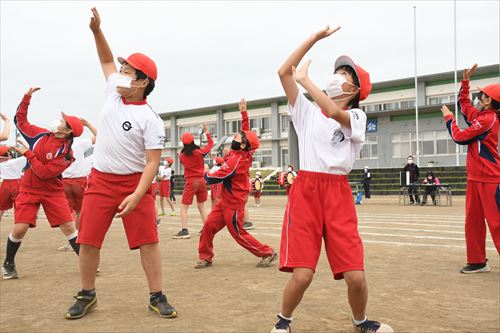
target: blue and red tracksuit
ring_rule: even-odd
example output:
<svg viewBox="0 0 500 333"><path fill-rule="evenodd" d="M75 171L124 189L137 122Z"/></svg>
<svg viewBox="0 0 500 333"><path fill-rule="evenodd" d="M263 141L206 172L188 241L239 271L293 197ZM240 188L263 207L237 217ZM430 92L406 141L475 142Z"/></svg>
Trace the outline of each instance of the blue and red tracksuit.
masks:
<svg viewBox="0 0 500 333"><path fill-rule="evenodd" d="M261 243L243 228L244 209L249 195L249 169L251 165L253 152L240 150L236 151L232 150L225 156L225 161L219 170L204 176L209 185L223 183L221 198L209 214L203 227L199 242L199 259L211 262L214 256L213 247L213 240L216 233L226 226L231 235L239 245L243 247L253 254L258 257L266 257L271 255L275 252L270 246ZM243 117L242 130L248 130L248 118L245 111Z"/></svg>
<svg viewBox="0 0 500 333"><path fill-rule="evenodd" d="M500 158L498 152L498 137L500 124L496 109L491 109L480 111L472 105L469 96L469 81L464 79L459 95L459 108L469 128L463 130L459 129L452 114L445 118L447 127L453 140L458 144L467 145L468 149L466 164L467 176L466 201L466 213L465 230L467 253L467 260L469 264L477 264L486 262L486 231L485 218L489 227L492 238L498 253L500 254Z"/></svg>
<svg viewBox="0 0 500 333"><path fill-rule="evenodd" d="M65 197L61 173L70 166L73 159L71 149L69 145L68 139L60 138L56 138L53 133L46 129L30 124L27 118L27 113L30 102L31 96L25 95L17 110L14 120L16 126L29 145L30 150L26 151L24 155L27 159L27 167L21 181L20 192L27 192L41 195ZM65 157L69 150L71 157L69 160Z"/></svg>

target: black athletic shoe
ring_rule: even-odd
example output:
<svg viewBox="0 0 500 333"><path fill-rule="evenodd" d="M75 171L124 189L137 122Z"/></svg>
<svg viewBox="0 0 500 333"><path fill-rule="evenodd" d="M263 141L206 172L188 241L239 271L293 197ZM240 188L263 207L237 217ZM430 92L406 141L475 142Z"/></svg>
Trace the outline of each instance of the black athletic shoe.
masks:
<svg viewBox="0 0 500 333"><path fill-rule="evenodd" d="M177 234L173 236L173 239L188 239L190 238L190 234L189 234L188 230L182 230L177 233Z"/></svg>
<svg viewBox="0 0 500 333"><path fill-rule="evenodd" d="M168 302L166 296L162 294L161 296L157 297L151 301L150 300L149 309L158 313L161 317L168 318L173 318L177 317L177 313L174 307L171 306Z"/></svg>
<svg viewBox="0 0 500 333"><path fill-rule="evenodd" d="M393 333L394 331L391 327L385 324L378 322L379 321L366 320L366 321L359 325L357 325L353 324L357 332L362 333Z"/></svg>
<svg viewBox="0 0 500 333"><path fill-rule="evenodd" d="M270 333L291 333L291 327L290 329L291 320L288 320L284 318L280 315L278 315L278 321L273 328Z"/></svg>
<svg viewBox="0 0 500 333"><path fill-rule="evenodd" d="M74 305L69 308L66 313L65 318L68 319L77 319L85 316L96 303L97 301L95 293L91 295L87 295L80 291L74 298L77 300Z"/></svg>
<svg viewBox="0 0 500 333"><path fill-rule="evenodd" d="M468 264L462 268L460 272L466 274L481 273L490 272L491 269L487 263L487 259L485 263L477 264Z"/></svg>
<svg viewBox="0 0 500 333"><path fill-rule="evenodd" d="M18 274L14 263L8 263L10 264L4 263L3 266L3 279L16 279L18 278Z"/></svg>

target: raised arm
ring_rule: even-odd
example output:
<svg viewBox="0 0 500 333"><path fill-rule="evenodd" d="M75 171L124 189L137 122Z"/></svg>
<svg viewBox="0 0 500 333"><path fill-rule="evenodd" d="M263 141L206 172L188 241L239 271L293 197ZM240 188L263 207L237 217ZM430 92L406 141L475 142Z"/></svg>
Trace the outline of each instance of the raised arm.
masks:
<svg viewBox="0 0 500 333"><path fill-rule="evenodd" d="M326 28L312 35L304 42L294 51L280 68L278 72L280 79L282 85L289 102L292 107L295 103L296 99L299 90L295 81L293 77L292 67L296 67L304 56L315 43L320 40L329 36L341 28L337 27L332 29L327 26Z"/></svg>
<svg viewBox="0 0 500 333"><path fill-rule="evenodd" d="M197 150L197 151L203 155L205 155L210 152L214 145L214 142L209 131L208 130L208 126L205 124L203 124L203 131L206 134L208 142L206 146Z"/></svg>
<svg viewBox="0 0 500 333"><path fill-rule="evenodd" d="M89 26L93 33L96 45L98 55L104 75L107 81L109 75L117 72L117 70L112 52L100 27L101 21L99 14L95 7L91 9L92 11L93 17L91 17L90 24Z"/></svg>
<svg viewBox="0 0 500 333"><path fill-rule="evenodd" d="M50 132L49 130L44 128L38 127L29 123L27 116L28 109L30 102L32 94L41 89L37 87L35 88L30 88L23 98L16 112L14 119L14 123L24 138L28 143L31 148L40 136L46 134Z"/></svg>
<svg viewBox="0 0 500 333"><path fill-rule="evenodd" d="M294 65L292 66L293 78L306 89L311 96L321 109L326 112L329 116L337 121L342 125L347 128L351 128L350 119L350 114L346 112L340 108L320 89L312 82L308 76L308 70L311 60L308 60L300 69L296 70Z"/></svg>
<svg viewBox="0 0 500 333"><path fill-rule="evenodd" d="M459 92L458 100L460 111L464 117L469 126L472 118L473 119L478 115L479 111L473 106L471 101L469 97L470 91L470 79L473 74L476 70L479 65L475 64L469 69L464 69L463 79L461 84L461 88Z"/></svg>
<svg viewBox="0 0 500 333"><path fill-rule="evenodd" d="M243 98L242 98L239 104L239 109L241 114L242 120L241 130L244 131L249 131L250 129L248 114L247 109L247 104L245 99Z"/></svg>
<svg viewBox="0 0 500 333"><path fill-rule="evenodd" d="M450 110L444 105L441 109L444 117L447 128L453 140L458 144L463 145L467 145L477 140L484 138L489 132L493 126L496 120L496 115L493 113L480 113L477 117L473 119L473 125L466 129L462 130L458 127L454 117Z"/></svg>
<svg viewBox="0 0 500 333"><path fill-rule="evenodd" d="M2 132L0 134L0 141L4 141L8 140L10 132L10 121L8 117L4 114L0 113L0 118L3 120L4 124Z"/></svg>
<svg viewBox="0 0 500 333"><path fill-rule="evenodd" d="M97 133L97 128L91 123L85 119L84 118L80 118L80 119L82 122L83 126L87 127L91 132L92 133L92 137L91 138L92 144L95 144Z"/></svg>

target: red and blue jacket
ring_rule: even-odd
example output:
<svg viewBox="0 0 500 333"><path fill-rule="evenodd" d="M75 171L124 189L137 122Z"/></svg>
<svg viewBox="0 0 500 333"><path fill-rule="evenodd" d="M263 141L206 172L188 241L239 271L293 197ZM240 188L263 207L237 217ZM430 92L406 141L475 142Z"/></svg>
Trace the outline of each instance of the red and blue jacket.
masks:
<svg viewBox="0 0 500 333"><path fill-rule="evenodd" d="M206 154L208 154L214 145L213 140L209 132L206 133L208 144L204 147L193 151L192 155L187 155L183 153L180 153L180 161L184 168L184 177L186 182L199 178L203 178L204 174L204 158Z"/></svg>
<svg viewBox="0 0 500 333"><path fill-rule="evenodd" d="M453 140L458 144L468 146L468 150L466 163L467 177L468 180L499 184L500 182L500 158L498 152L498 137L500 124L496 110L490 109L480 111L473 106L469 97L469 80L463 80L461 86L458 103L461 112L466 122L469 127L463 130L458 127L453 115L450 115L445 118L447 128Z"/></svg>
<svg viewBox="0 0 500 333"><path fill-rule="evenodd" d="M30 149L23 154L27 159L27 164L24 175L21 180L20 192L26 192L49 196L64 196L64 192L62 180L62 172L71 165L73 159L71 150L68 139L56 138L53 133L47 129L38 127L29 123L27 117L27 113L30 102L31 96L25 95L17 109L14 119L14 123L28 144ZM70 161L65 157L69 150L71 157Z"/></svg>
<svg viewBox="0 0 500 333"><path fill-rule="evenodd" d="M249 171L253 158L254 151L236 150L230 150L229 153L224 156L224 163L216 172L205 174L205 179L209 185L221 183L223 184L220 204L231 209L244 209L249 195ZM242 112L242 124L241 131L249 131L249 121L247 112Z"/></svg>

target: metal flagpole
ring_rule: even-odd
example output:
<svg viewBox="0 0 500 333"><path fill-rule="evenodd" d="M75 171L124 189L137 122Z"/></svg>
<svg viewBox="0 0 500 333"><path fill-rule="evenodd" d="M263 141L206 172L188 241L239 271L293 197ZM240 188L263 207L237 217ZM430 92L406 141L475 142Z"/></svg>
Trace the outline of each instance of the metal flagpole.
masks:
<svg viewBox="0 0 500 333"><path fill-rule="evenodd" d="M416 129L416 161L417 165L420 165L419 158L420 153L419 148L419 131L418 108L418 96L417 63L417 49L416 26L416 6L413 6L414 18L414 61L415 75L414 73L415 79L414 77L415 83L415 107Z"/></svg>
<svg viewBox="0 0 500 333"><path fill-rule="evenodd" d="M455 102L455 118L458 123L458 94L457 73L457 26L456 5L456 0L454 0L454 80ZM456 144L456 166L459 166L459 146L460 145Z"/></svg>

